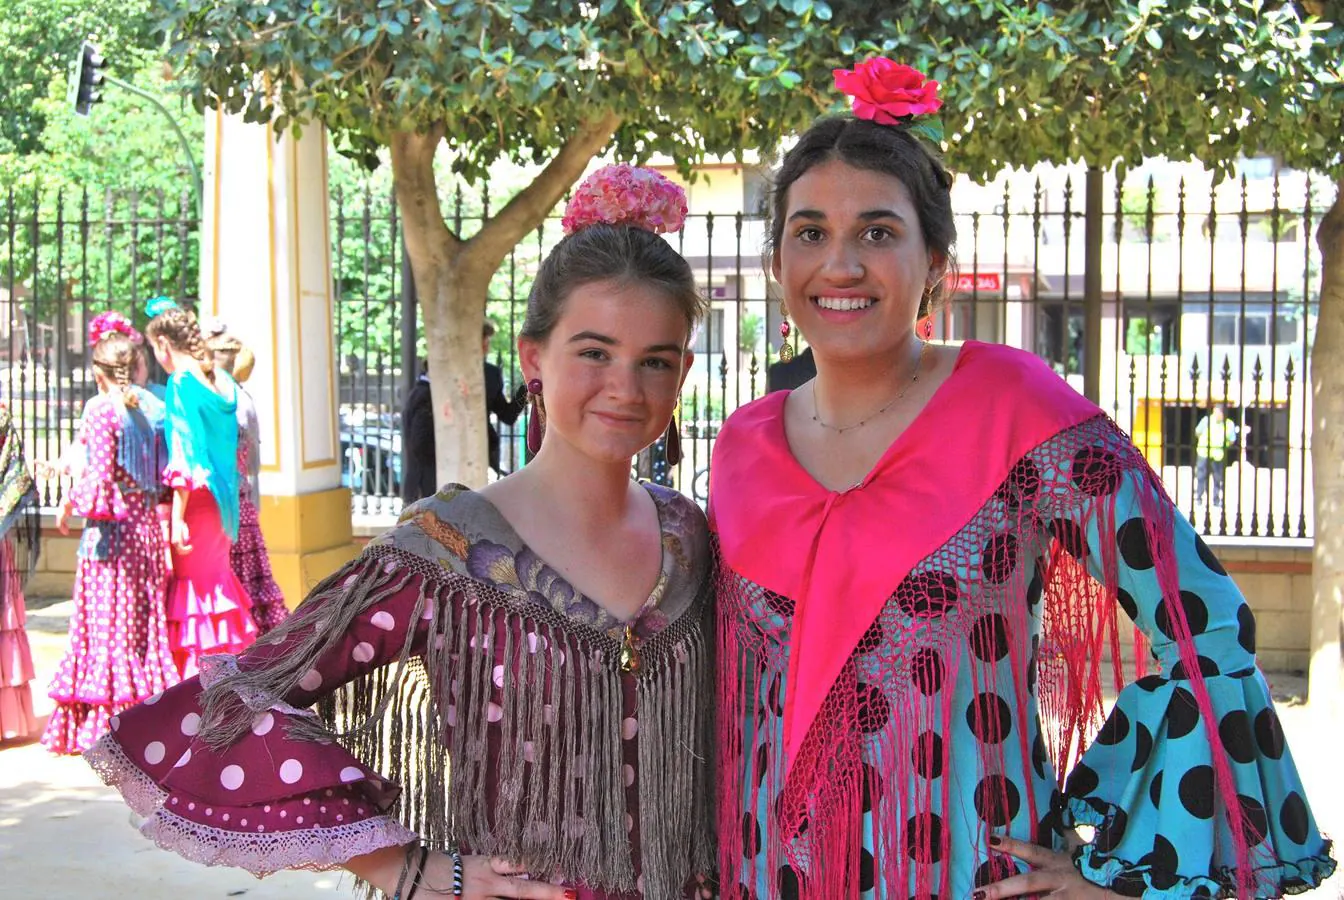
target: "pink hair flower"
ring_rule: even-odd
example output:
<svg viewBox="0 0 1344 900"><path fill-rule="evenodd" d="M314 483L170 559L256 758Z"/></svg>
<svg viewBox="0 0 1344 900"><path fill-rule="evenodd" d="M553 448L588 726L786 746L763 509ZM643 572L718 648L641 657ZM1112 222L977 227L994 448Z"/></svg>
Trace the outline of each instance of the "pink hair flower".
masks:
<svg viewBox="0 0 1344 900"><path fill-rule="evenodd" d="M686 194L682 188L659 173L647 168L620 164L604 166L586 178L575 191L566 207L562 222L563 231L567 236L594 224L625 225L662 234L678 231L684 223L688 210Z"/></svg>
<svg viewBox="0 0 1344 900"><path fill-rule="evenodd" d="M123 314L115 311L106 311L94 317L88 327L88 339L90 348L94 346L109 333L120 333L126 336L135 344L142 343L143 337Z"/></svg>
<svg viewBox="0 0 1344 900"><path fill-rule="evenodd" d="M943 104L938 97L939 82L929 79L915 68L881 57L875 57L855 65L853 70L835 69L833 73L836 88L852 98L854 116L883 125L896 125L908 121L913 117L936 113Z"/></svg>

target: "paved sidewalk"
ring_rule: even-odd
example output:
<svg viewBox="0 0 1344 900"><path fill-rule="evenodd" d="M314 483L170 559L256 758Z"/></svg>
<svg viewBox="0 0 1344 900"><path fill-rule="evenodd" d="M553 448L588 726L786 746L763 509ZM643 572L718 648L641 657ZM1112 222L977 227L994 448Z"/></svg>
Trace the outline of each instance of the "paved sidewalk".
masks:
<svg viewBox="0 0 1344 900"><path fill-rule="evenodd" d="M0 749L0 897L72 900L79 898L130 898L136 900L243 897L249 900L302 900L353 896L353 878L341 873L282 872L261 881L240 870L202 867L157 848L133 829L130 812L116 791L103 785L81 758L55 758L36 744ZM1344 836L1344 724L1315 714L1300 701L1305 685L1300 676L1270 675L1280 716L1322 832ZM47 604L35 599L29 618L29 634L38 675L33 692L40 717L51 711L45 687L63 652L70 602ZM1309 900L1339 900L1344 897L1344 873L1337 873L1320 889L1300 895Z"/></svg>

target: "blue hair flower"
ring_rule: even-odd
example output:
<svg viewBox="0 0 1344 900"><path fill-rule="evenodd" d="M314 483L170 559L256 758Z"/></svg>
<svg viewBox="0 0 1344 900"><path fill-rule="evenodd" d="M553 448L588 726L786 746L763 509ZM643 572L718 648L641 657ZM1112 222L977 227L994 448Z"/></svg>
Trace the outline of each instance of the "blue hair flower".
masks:
<svg viewBox="0 0 1344 900"><path fill-rule="evenodd" d="M149 318L153 318L167 310L177 308L178 304L172 299L166 296L158 296L147 301L145 307L145 313Z"/></svg>

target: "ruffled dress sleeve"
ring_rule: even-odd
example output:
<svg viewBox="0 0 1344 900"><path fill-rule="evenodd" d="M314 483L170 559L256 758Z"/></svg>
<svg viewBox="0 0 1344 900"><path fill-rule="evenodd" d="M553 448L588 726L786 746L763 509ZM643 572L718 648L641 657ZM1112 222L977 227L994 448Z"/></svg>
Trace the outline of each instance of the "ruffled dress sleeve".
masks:
<svg viewBox="0 0 1344 900"><path fill-rule="evenodd" d="M325 869L339 866L352 857L416 838L389 813L401 789L334 741L310 706L336 693L348 682L390 663L422 654L427 626L420 576L395 563L366 556L350 564L295 612L288 627L278 630L240 656L216 655L201 660L202 673L110 719L111 730L85 756L105 782L118 788L130 806L145 819L140 831L159 845L200 863L241 867L259 876L289 868ZM271 696L246 686L259 682L251 676L281 669L294 672L286 690ZM340 636L312 640L317 631L328 628L352 595L373 598L342 618ZM240 726L212 732L216 719ZM296 660L315 647L321 651L309 660Z"/></svg>
<svg viewBox="0 0 1344 900"><path fill-rule="evenodd" d="M1119 604L1147 638L1161 670L1124 687L1100 732L1067 778L1063 824L1096 826L1095 839L1075 852L1075 862L1085 878L1125 896L1157 898L1240 896L1276 897L1313 888L1332 873L1331 843L1320 835L1255 655L1256 621L1242 594L1209 548L1173 506L1147 470L1121 479L1113 517L1095 517L1088 535L1088 567L1100 581L1108 570L1115 576ZM1243 849L1253 884L1238 883L1238 843ZM1229 817L1226 799L1234 796L1241 814ZM1237 821L1245 843L1234 840L1229 821Z"/></svg>
<svg viewBox="0 0 1344 900"><path fill-rule="evenodd" d="M69 493L73 513L88 519L119 521L128 517L129 510L116 479L117 442L120 419L117 408L109 401L88 404L81 427L80 440L86 451L86 464L78 473Z"/></svg>

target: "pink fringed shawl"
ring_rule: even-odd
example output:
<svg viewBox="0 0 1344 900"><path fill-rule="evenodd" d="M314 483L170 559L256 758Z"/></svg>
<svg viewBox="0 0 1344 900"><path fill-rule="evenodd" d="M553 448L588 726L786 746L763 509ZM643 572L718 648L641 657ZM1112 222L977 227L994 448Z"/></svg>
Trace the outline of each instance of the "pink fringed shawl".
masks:
<svg viewBox="0 0 1344 900"><path fill-rule="evenodd" d="M1075 428L1118 438L1095 477L1105 483L1133 477L1151 482L1142 518L1164 596L1176 601L1179 591L1171 539L1171 506L1140 456L1097 407L1080 396L1035 357L1009 348L973 342L963 347L954 372L858 487L837 494L820 486L791 455L783 425L784 392L773 394L739 411L724 427L715 449L710 517L720 554L720 843L725 897L736 898L753 839L741 822L757 809L759 784L774 781L781 794L762 827L771 873L784 864L794 871L803 898L858 897L864 811L872 808L877 871L891 890L909 882L918 896L947 895L949 865L933 883L930 863L949 857L949 828L920 827L947 804L948 778L942 779L941 798L912 772L921 750L950 760L950 746L915 748L916 739L948 720L960 649L988 637L971 633L979 612L1003 612L1015 673L1027 671L1031 627L1027 604L1002 602L1027 593L1023 566L965 574L965 564L985 549L984 536L1043 554L1044 608L1038 682L998 686L1020 721L1028 716L1031 696L1038 699L1057 773L1067 771L1102 721L1102 651L1111 650L1116 688L1121 681L1114 540L1101 542L1101 580L1091 578L1081 557L1089 524L1106 536L1115 530L1114 490L1093 490L1080 463L1090 460L1087 444L1067 449L1065 484L1030 485L1035 502L991 503L1010 485L1031 482L1029 452ZM767 760L747 743L757 680L778 676L787 647L782 758ZM1170 602L1172 625L1187 672L1200 671L1180 602ZM1041 502L1070 508L1079 532L1041 525ZM982 743L982 772L1003 771L1002 743ZM1213 720L1203 678L1190 679L1207 728ZM1215 768L1221 796L1236 796L1226 761ZM1242 878L1249 869L1243 842L1235 849ZM979 682L993 673L973 664L971 677ZM864 756L863 743L875 739L882 749ZM949 570L970 582L941 583ZM949 591L959 607L938 607ZM1025 759L1033 752L1018 728ZM883 723L870 721L880 705Z"/></svg>

